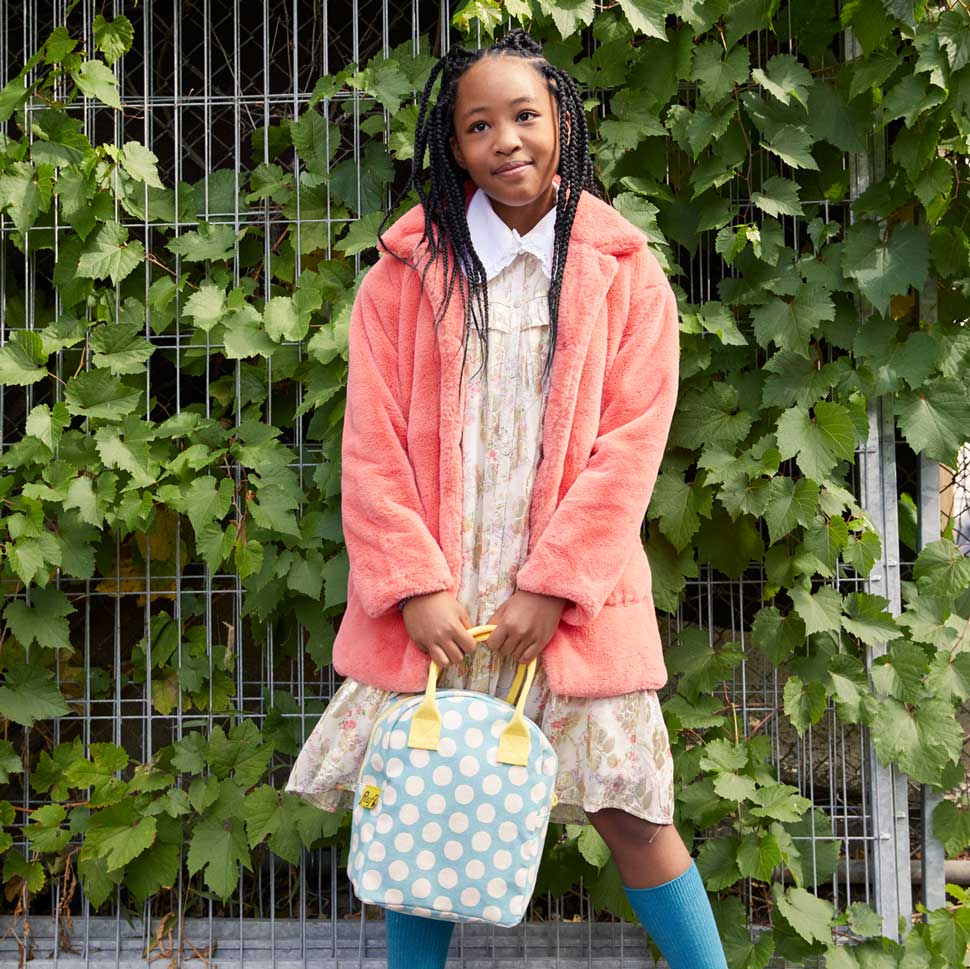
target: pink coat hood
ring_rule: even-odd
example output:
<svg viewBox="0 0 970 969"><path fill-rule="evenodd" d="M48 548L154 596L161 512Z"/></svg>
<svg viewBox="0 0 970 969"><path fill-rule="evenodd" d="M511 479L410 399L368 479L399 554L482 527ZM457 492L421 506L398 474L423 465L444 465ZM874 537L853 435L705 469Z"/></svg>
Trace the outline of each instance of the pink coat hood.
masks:
<svg viewBox="0 0 970 969"><path fill-rule="evenodd" d="M666 673L640 529L663 455L678 389L678 320L673 292L643 233L606 203L583 190L572 227L561 292L557 343L543 428L542 453L531 498L529 553L516 578L518 589L568 598L559 627L540 657L551 689L559 695L607 696L664 685ZM361 282L351 313L347 403L342 444L342 521L350 563L346 611L334 643L333 663L338 674L393 691L418 692L425 688L429 658L410 641L396 603L405 596L457 588L461 570L461 523L462 307L457 285L436 333L432 320L444 292L440 263L429 268L423 287L420 274L384 252ZM421 205L408 210L384 235L386 246L423 268L425 248L416 249L425 224Z"/></svg>

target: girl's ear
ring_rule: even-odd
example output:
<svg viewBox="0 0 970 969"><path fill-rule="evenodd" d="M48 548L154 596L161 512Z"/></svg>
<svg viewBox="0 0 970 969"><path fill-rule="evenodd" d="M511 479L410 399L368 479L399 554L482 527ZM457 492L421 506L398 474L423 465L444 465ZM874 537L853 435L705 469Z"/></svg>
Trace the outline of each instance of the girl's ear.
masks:
<svg viewBox="0 0 970 969"><path fill-rule="evenodd" d="M455 136L450 134L449 139L449 144L456 162L462 169L467 171L467 167L465 163L464 158Z"/></svg>

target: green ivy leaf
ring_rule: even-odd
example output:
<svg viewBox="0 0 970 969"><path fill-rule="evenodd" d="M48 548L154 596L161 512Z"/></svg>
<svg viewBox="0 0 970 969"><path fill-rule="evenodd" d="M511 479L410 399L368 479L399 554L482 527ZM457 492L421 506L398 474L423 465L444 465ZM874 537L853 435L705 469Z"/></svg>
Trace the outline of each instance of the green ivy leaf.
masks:
<svg viewBox="0 0 970 969"><path fill-rule="evenodd" d="M854 456L856 441L855 429L849 410L840 404L820 400L815 405L811 415L806 408L796 407L786 410L777 421L779 450L783 459L795 457L801 471L812 480L824 480L835 467L839 460L851 461Z"/></svg>
<svg viewBox="0 0 970 969"><path fill-rule="evenodd" d="M696 858L696 865L709 891L718 892L733 886L743 876L737 863L740 841L736 836L720 835L718 837L707 840L702 844Z"/></svg>
<svg viewBox="0 0 970 969"><path fill-rule="evenodd" d="M218 261L231 259L234 253L237 236L233 226L227 223L210 223L202 222L197 230L190 230L169 241L166 246L170 251L178 255L186 262Z"/></svg>
<svg viewBox="0 0 970 969"><path fill-rule="evenodd" d="M751 799L755 805L749 809L749 813L755 817L768 818L783 822L793 822L799 820L811 806L811 801L797 793L797 788L787 784L771 783L760 788Z"/></svg>
<svg viewBox="0 0 970 969"><path fill-rule="evenodd" d="M127 17L120 15L109 21L100 14L96 14L93 23L93 31L96 49L103 54L106 61L110 66L124 54L131 50L134 34L133 26Z"/></svg>
<svg viewBox="0 0 970 969"><path fill-rule="evenodd" d="M0 207L6 209L19 232L24 233L36 222L37 216L46 208L37 179L37 173L33 165L26 162L14 162L10 167L8 173L0 177Z"/></svg>
<svg viewBox="0 0 970 969"><path fill-rule="evenodd" d="M773 605L764 607L758 611L752 624L751 633L753 645L775 666L779 666L798 648L804 643L806 636L805 622L795 610L784 615Z"/></svg>
<svg viewBox="0 0 970 969"><path fill-rule="evenodd" d="M950 800L942 800L936 806L933 813L933 835L944 843L944 848L948 857L955 857L964 852L970 845L970 811Z"/></svg>
<svg viewBox="0 0 970 969"><path fill-rule="evenodd" d="M98 99L109 106L121 110L122 106L118 90L118 81L111 69L100 61L88 60L83 62L78 70L71 70L71 75L78 87L85 96Z"/></svg>
<svg viewBox="0 0 970 969"><path fill-rule="evenodd" d="M842 628L870 646L879 645L899 635L899 629L893 617L886 608L888 604L883 597L864 593L853 592L846 595L844 602L845 615L841 619Z"/></svg>
<svg viewBox="0 0 970 969"><path fill-rule="evenodd" d="M780 349L809 358L808 343L822 322L835 320L835 309L830 294L819 284L805 283L799 289L793 300L789 302L778 298L773 299L756 309L752 315L755 335L760 345L766 348L771 341Z"/></svg>
<svg viewBox="0 0 970 969"><path fill-rule="evenodd" d="M940 539L926 545L919 553L914 568L914 576L920 587L927 591L943 596L959 596L970 587L970 559L964 556L958 546L948 539Z"/></svg>
<svg viewBox="0 0 970 969"><path fill-rule="evenodd" d="M11 743L6 740L0 740L0 783L7 784L10 780L11 775L16 774L22 774L25 770L20 756L14 749Z"/></svg>
<svg viewBox="0 0 970 969"><path fill-rule="evenodd" d="M64 393L64 399L69 412L73 415L119 421L126 415L131 414L138 405L142 395L141 391L131 389L120 380L104 370L93 370L80 373L69 380Z"/></svg>
<svg viewBox="0 0 970 969"><path fill-rule="evenodd" d="M206 885L220 898L226 899L234 892L238 883L240 863L248 872L252 869L243 820L239 818L221 819L214 816L201 819L193 828L187 859L188 870L191 875L203 870Z"/></svg>
<svg viewBox="0 0 970 969"><path fill-rule="evenodd" d="M904 437L913 449L931 459L953 466L957 465L957 454L966 437L966 427L970 425L970 400L963 383L949 378L935 378L914 392L904 388L896 398L896 414Z"/></svg>
<svg viewBox="0 0 970 969"><path fill-rule="evenodd" d="M772 834L763 835L751 832L743 837L738 848L737 857L738 868L742 876L768 882L771 878L774 869L782 863L782 853L776 838Z"/></svg>
<svg viewBox="0 0 970 969"><path fill-rule="evenodd" d="M749 65L749 53L746 47L735 47L722 59L723 47L721 43L712 41L698 46L694 49L692 72L692 79L699 81L701 96L709 106L714 106L737 85L744 83L748 79Z"/></svg>
<svg viewBox="0 0 970 969"><path fill-rule="evenodd" d="M619 0L619 6L634 30L647 36L666 42L667 38L665 26L669 5L665 0Z"/></svg>
<svg viewBox="0 0 970 969"><path fill-rule="evenodd" d="M799 615L805 623L806 634L810 635L837 630L840 626L843 597L836 589L830 586L823 586L813 594L807 585L798 585L789 590L789 594Z"/></svg>
<svg viewBox="0 0 970 969"><path fill-rule="evenodd" d="M128 243L128 231L118 223L112 221L104 223L96 233L89 238L80 256L77 267L77 275L94 279L111 278L113 284L117 285L129 275L138 266L144 263L145 251L141 242L137 240Z"/></svg>
<svg viewBox="0 0 970 969"><path fill-rule="evenodd" d="M157 171L158 159L153 152L140 143L133 141L129 141L124 144L120 157L121 164L125 171L134 179L146 185L160 189L164 188Z"/></svg>
<svg viewBox="0 0 970 969"><path fill-rule="evenodd" d="M751 197L753 202L761 209L771 216L803 216L804 214L798 195L798 186L794 181L777 176L771 176L764 181L761 192L752 192Z"/></svg>
<svg viewBox="0 0 970 969"><path fill-rule="evenodd" d="M806 729L820 721L826 709L826 694L824 686L815 680L804 684L799 676L791 674L785 683L783 694L783 705L785 711L799 735L803 736Z"/></svg>
<svg viewBox="0 0 970 969"><path fill-rule="evenodd" d="M854 224L847 230L843 253L843 271L858 283L860 291L880 313L887 314L892 295L905 294L910 286L920 290L928 277L928 236L913 225L899 225L887 240L883 241L879 227L872 222L862 221Z"/></svg>
<svg viewBox="0 0 970 969"><path fill-rule="evenodd" d="M752 71L752 76L766 91L783 104L788 105L792 98L807 107L809 90L814 83L811 73L790 54L776 54L768 60L764 70L757 68Z"/></svg>
<svg viewBox="0 0 970 969"><path fill-rule="evenodd" d="M770 479L768 501L764 516L769 529L770 541L774 543L800 525L809 525L814 520L819 498L819 485L807 478L802 478L795 482L789 477L777 476Z"/></svg>
<svg viewBox="0 0 970 969"><path fill-rule="evenodd" d="M44 349L41 336L36 331L16 330L0 349L0 386L25 386L35 383L47 376L47 359L48 355Z"/></svg>
<svg viewBox="0 0 970 969"><path fill-rule="evenodd" d="M36 720L57 718L70 713L71 709L55 684L51 673L34 663L28 664L14 663L7 667L4 685L0 687L0 716L29 728Z"/></svg>
<svg viewBox="0 0 970 969"><path fill-rule="evenodd" d="M140 324L122 322L95 327L91 332L90 345L94 353L95 366L104 368L115 374L141 373L145 371L145 364L154 352L155 348L143 335L144 326Z"/></svg>
<svg viewBox="0 0 970 969"><path fill-rule="evenodd" d="M28 647L35 641L39 646L50 649L70 648L69 629L66 617L75 611L64 594L58 588L32 589L30 603L20 600L8 601L2 616L21 646Z"/></svg>
<svg viewBox="0 0 970 969"><path fill-rule="evenodd" d="M772 893L776 909L801 938L810 943L815 942L830 943L832 939L831 922L834 916L834 909L831 902L818 898L802 888L794 887L783 889L781 885L775 883L772 887Z"/></svg>

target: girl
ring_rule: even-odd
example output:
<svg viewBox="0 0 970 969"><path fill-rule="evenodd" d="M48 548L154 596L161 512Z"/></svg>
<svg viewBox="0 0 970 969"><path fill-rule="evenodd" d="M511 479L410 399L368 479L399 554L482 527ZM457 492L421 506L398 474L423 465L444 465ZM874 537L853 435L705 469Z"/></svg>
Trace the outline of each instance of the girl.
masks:
<svg viewBox="0 0 970 969"><path fill-rule="evenodd" d="M640 529L663 451L678 389L678 328L674 296L642 234L603 200L594 185L583 105L571 76L551 64L527 33L518 30L480 51L453 50L436 64L424 89L415 138L411 183L422 200L380 238L386 253L364 277L353 307L342 461L342 517L350 564L347 606L334 647L334 668L346 678L299 755L286 788L327 810L348 809L372 722L390 692L421 693L432 658L442 669L439 685L503 694L518 663L541 657L527 711L558 750L559 767L552 821L592 822L615 856L631 905L673 969L710 969L726 965L701 877L672 824L673 798L670 750L656 692L666 679ZM441 969L454 923L386 911L389 969ZM479 650L466 629L487 622L497 627ZM422 164L430 152L430 189L424 191ZM440 74L440 94L429 108L431 89Z"/></svg>

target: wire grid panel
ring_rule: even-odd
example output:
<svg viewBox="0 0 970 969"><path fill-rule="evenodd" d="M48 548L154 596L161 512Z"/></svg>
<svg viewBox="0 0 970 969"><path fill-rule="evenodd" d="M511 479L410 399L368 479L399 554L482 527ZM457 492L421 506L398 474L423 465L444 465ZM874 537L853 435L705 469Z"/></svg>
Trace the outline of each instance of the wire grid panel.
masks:
<svg viewBox="0 0 970 969"><path fill-rule="evenodd" d="M263 286L270 286L271 244L284 222L267 208L252 208L239 197L242 175L269 155L253 132L303 112L317 78L428 33L437 52L448 49L450 12L448 3L330 2L249 0L151 0L103 5L83 0L69 13L70 28L89 40L95 14L129 16L135 28L134 48L116 66L124 110L118 113L87 100L75 105L93 142L139 140L158 156L164 183L176 188L175 212L196 212L173 226L177 234L195 228L198 219L259 227L266 250ZM137 642L151 637L151 618L161 601L180 627L201 617L208 653L231 646L238 656L232 685L236 707L261 725L278 693L293 696L303 738L338 686L332 669L319 674L304 656L280 663L272 631L245 617L239 577L182 565L180 525L173 521L171 534L146 538L139 571L119 541L114 551L114 575L101 581L61 583L65 591L81 598L79 639L85 686L79 705L84 714L55 721L50 745L72 739L120 743L140 763L196 726L211 727L213 717L178 708L166 717L152 707L150 685L131 682L124 671ZM382 925L362 912L344 876L337 851L329 848L305 854L296 868L266 853L253 873L242 870L239 890L225 905L177 886L170 898L149 900L140 912L127 912L116 897L112 916L94 916L80 892L65 909L56 882L33 920L39 963L99 965L138 961L148 945L180 961L219 953L219 965L349 965L382 957ZM837 843L844 861L818 889L842 906L857 900L880 902L874 883L880 857L870 753L864 734L837 721L832 710L801 738L779 718L782 685L774 671L749 658L737 668L728 696L744 732L760 731L770 736L778 776L826 811L830 824L815 814L804 844L810 858L826 844ZM504 933L460 926L453 952L467 966L526 960L529 965L649 965L640 929L620 922L594 923L585 892L564 899L534 898L529 914L546 918ZM144 388L176 414L191 404L231 399L236 416L243 412L241 367L226 371L191 344L185 328L157 335L146 329L146 337L171 352L153 357ZM711 643L733 641L745 646L751 619L761 603L765 575L757 569L734 581L705 571L692 582L668 635L687 623L707 630ZM8 241L12 226L0 222L0 298L6 326L31 327L52 298L51 266L40 256L23 257ZM67 0L0 4L0 83L12 76L52 29L67 18ZM688 297L695 302L713 298L724 266L708 244L684 261ZM39 400L31 388L0 397L2 446L20 437L25 416ZM303 437L297 420L284 441L298 456L299 474L311 476L321 456ZM296 409L295 391L275 388L269 373L265 416ZM294 231L329 233L330 210L299 213ZM337 155L358 161L357 193L361 193L362 138L356 124ZM745 889L752 919L765 922L769 899L756 886ZM150 542L170 542L174 569L156 569ZM150 254L156 238L148 225L121 218ZM25 777L10 799L26 810L38 806ZM341 97L356 123L364 95L356 91ZM826 204L825 219L847 218L847 209ZM798 219L785 220L796 243L804 230ZM770 55L759 47L751 56L761 62ZM12 322L14 306L22 308L22 322ZM278 788L286 779L283 771L272 779ZM878 448L866 460L882 461Z"/></svg>

